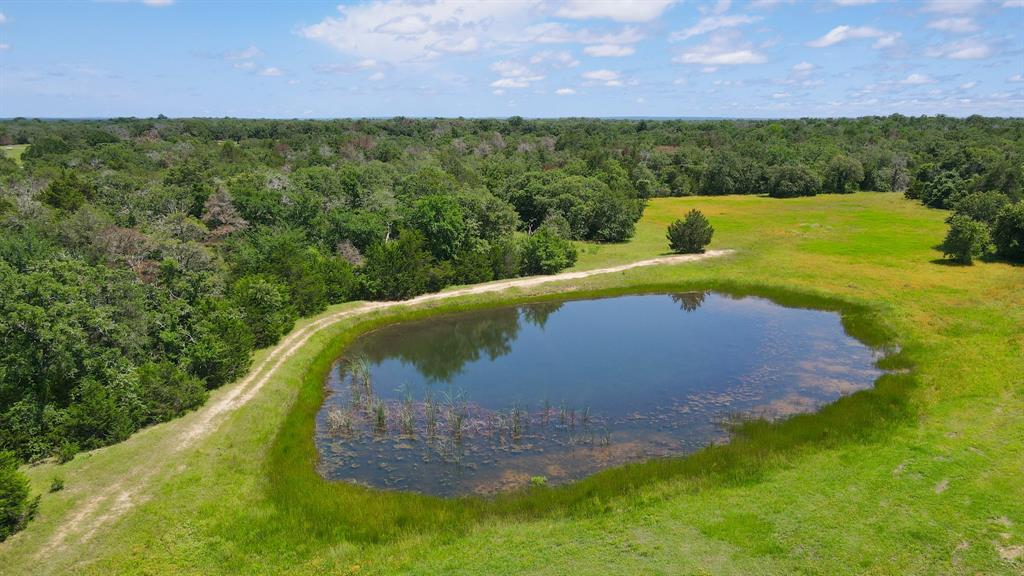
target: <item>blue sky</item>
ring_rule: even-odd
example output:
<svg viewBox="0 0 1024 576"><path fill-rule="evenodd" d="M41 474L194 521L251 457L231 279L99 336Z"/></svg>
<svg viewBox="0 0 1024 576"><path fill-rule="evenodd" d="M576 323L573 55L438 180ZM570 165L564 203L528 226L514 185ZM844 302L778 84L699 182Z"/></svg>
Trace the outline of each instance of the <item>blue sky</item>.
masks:
<svg viewBox="0 0 1024 576"><path fill-rule="evenodd" d="M881 0L701 2L689 1L517 1L261 2L257 3L150 0L141 2L0 2L0 117L193 116L296 117L437 116L715 116L744 117L855 116L874 114L1024 115L1024 0L890 2Z"/></svg>

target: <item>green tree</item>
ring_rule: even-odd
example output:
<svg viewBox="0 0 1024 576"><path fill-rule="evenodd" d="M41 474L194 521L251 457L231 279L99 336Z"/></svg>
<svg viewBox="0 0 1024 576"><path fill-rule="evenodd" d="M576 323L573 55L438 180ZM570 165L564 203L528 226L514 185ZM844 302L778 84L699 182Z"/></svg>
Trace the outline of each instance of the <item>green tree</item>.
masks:
<svg viewBox="0 0 1024 576"><path fill-rule="evenodd" d="M523 251L523 258L524 274L528 275L543 274L552 274L569 267L575 263L577 256L576 248L571 241L561 236L553 227L543 226L537 231L528 237L525 243Z"/></svg>
<svg viewBox="0 0 1024 576"><path fill-rule="evenodd" d="M449 260L457 253L461 252L471 237L471 232L458 201L453 196L429 195L415 201L408 219L409 225L423 236L427 247L436 259Z"/></svg>
<svg viewBox="0 0 1024 576"><path fill-rule="evenodd" d="M944 255L964 264L970 264L976 258L984 254L987 250L990 242L989 231L986 225L963 215L956 214L949 219L950 227L946 237L941 246Z"/></svg>
<svg viewBox="0 0 1024 576"><path fill-rule="evenodd" d="M955 202L953 208L956 213L965 215L987 225L992 225L1001 211L1010 201L1006 195L997 191L987 191L985 192L975 192L964 196Z"/></svg>
<svg viewBox="0 0 1024 576"><path fill-rule="evenodd" d="M232 298L241 311L253 335L255 348L260 348L272 345L291 329L296 318L295 309L290 305L288 288L270 277L258 274L245 275L233 284L232 291Z"/></svg>
<svg viewBox="0 0 1024 576"><path fill-rule="evenodd" d="M714 230L707 218L698 210L692 209L682 221L678 219L668 226L667 235L670 248L675 253L700 253L711 241Z"/></svg>
<svg viewBox="0 0 1024 576"><path fill-rule="evenodd" d="M77 210L84 202L92 197L93 193L92 185L86 180L80 177L75 171L63 170L58 177L53 180L42 193L41 200L45 203L56 208L69 211Z"/></svg>
<svg viewBox="0 0 1024 576"><path fill-rule="evenodd" d="M361 273L364 289L368 296L373 299L396 300L406 299L427 291L430 284L433 259L426 247L423 237L418 231L406 230L400 233L396 241L378 243L371 246L365 254L365 261Z"/></svg>
<svg viewBox="0 0 1024 576"><path fill-rule="evenodd" d="M33 516L38 505L38 496L34 499L30 498L29 485L28 479L18 470L18 462L13 453L8 451L0 451L0 543L10 536L23 528Z"/></svg>
<svg viewBox="0 0 1024 576"><path fill-rule="evenodd" d="M823 191L831 193L849 193L858 189L860 183L864 178L864 170L862 165L857 159L844 155L837 155L830 160L825 169L823 179Z"/></svg>
<svg viewBox="0 0 1024 576"><path fill-rule="evenodd" d="M171 362L163 361L159 362L149 362L141 366L138 371L139 393L145 407L143 425L167 421L201 405L206 400L206 390L202 380L181 370Z"/></svg>
<svg viewBox="0 0 1024 576"><path fill-rule="evenodd" d="M1011 204L1004 206L997 216L992 229L992 238L998 255L1004 258L1024 261L1024 201L1019 201Z"/></svg>
<svg viewBox="0 0 1024 576"><path fill-rule="evenodd" d="M936 208L948 208L955 204L966 195L966 187L962 179L955 171L944 171L929 181L924 183L921 189L920 198L924 205Z"/></svg>
<svg viewBox="0 0 1024 576"><path fill-rule="evenodd" d="M816 175L805 166L801 164L789 164L772 167L768 172L768 195L775 198L788 198L804 196L815 196L820 190L820 183Z"/></svg>
<svg viewBox="0 0 1024 576"><path fill-rule="evenodd" d="M231 381L244 374L250 366L252 349L254 344L252 332L246 323L244 315L227 300L207 297L197 303L194 322L190 327L189 343L183 354L188 371L204 380L208 389L212 389Z"/></svg>

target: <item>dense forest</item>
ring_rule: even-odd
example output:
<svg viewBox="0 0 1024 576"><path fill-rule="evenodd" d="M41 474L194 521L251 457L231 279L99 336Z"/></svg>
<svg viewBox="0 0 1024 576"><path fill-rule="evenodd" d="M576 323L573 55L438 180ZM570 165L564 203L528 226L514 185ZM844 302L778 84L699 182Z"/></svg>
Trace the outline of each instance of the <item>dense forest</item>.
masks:
<svg viewBox="0 0 1024 576"><path fill-rule="evenodd" d="M962 217L1008 233L999 254L1019 258L1024 154L1024 119L889 116L848 120L730 121L415 119L308 121L213 119L117 119L98 121L0 121L0 144L15 152L0 160L0 447L24 462L53 456L66 460L77 452L120 441L139 428L174 417L204 402L206 392L246 373L252 350L275 343L299 318L351 299L400 299L452 285L555 272L575 263L575 241L618 242L630 239L647 199L654 196L754 194L788 197L861 190L901 192L935 208L956 208Z"/></svg>

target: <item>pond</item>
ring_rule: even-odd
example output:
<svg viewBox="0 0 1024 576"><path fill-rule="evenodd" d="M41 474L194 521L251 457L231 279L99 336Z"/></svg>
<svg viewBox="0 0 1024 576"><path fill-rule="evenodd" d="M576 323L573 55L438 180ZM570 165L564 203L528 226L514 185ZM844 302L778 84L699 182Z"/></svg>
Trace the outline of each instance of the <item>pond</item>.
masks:
<svg viewBox="0 0 1024 576"><path fill-rule="evenodd" d="M882 372L874 366L881 353L845 334L838 313L784 307L758 297L735 298L716 293L680 293L538 303L444 315L386 326L361 336L347 347L328 375L326 400L317 417L315 441L320 455L319 470L326 478L436 495L491 494L536 483L552 485L576 480L606 468L657 457L683 455L729 439L729 424L746 417L780 418L814 410L838 397L869 387Z"/></svg>

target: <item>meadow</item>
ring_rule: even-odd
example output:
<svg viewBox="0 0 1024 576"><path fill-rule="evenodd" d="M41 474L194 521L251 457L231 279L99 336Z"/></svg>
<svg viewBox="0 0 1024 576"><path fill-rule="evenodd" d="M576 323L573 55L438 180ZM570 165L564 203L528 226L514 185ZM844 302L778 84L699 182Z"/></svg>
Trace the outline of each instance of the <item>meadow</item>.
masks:
<svg viewBox="0 0 1024 576"><path fill-rule="evenodd" d="M750 196L652 199L630 243L581 245L576 269L600 268L665 254L665 226L694 207L704 211L716 229L712 249L735 249L735 255L698 262L644 268L363 314L319 331L288 357L253 398L223 416L214 432L182 446L184 435L209 413L202 411L143 430L125 442L76 456L70 463L27 466L35 491L43 494L38 516L27 529L0 545L0 571L6 574L179 574L183 573L404 574L653 574L1016 574L1024 570L1024 335L1024 269L994 260L964 267L945 264L935 246L942 240L946 212L928 209L898 194L862 193L781 200ZM869 390L846 397L815 415L799 416L775 425L753 421L738 428L735 441L682 459L664 460L607 471L563 488L543 488L488 500L444 500L374 491L322 481L313 468L312 418L322 397L322 374L343 344L375 325L439 312L571 295L600 295L683 289L712 289L731 294L760 294L783 304L840 311L847 330L867 342L892 348L884 367L894 370ZM350 302L299 322L295 330L358 305ZM209 404L228 398L236 384L213 392ZM65 481L63 490L48 493L55 476ZM270 350L257 352L256 367Z"/></svg>

